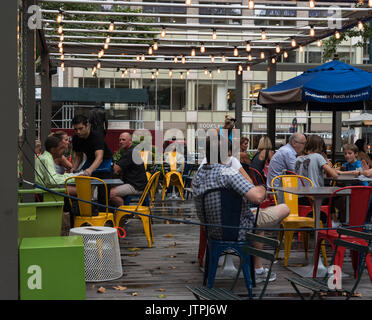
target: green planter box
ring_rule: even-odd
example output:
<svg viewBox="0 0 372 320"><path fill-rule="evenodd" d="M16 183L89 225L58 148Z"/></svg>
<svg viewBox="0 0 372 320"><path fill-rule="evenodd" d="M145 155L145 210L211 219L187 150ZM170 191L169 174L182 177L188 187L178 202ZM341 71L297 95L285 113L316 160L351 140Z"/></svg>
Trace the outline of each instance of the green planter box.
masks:
<svg viewBox="0 0 372 320"><path fill-rule="evenodd" d="M20 296L21 300L84 300L86 297L86 291L84 261L84 244L81 236L69 236L67 237L49 237L23 238L19 249L20 291Z"/></svg>
<svg viewBox="0 0 372 320"><path fill-rule="evenodd" d="M62 216L64 201L63 197L38 189L25 189L18 192L19 197L18 210L18 238L20 239L27 237L37 237L60 236L61 232ZM35 194L42 195L43 199L43 202L25 202L24 198L27 196L33 198ZM65 188L56 188L52 190L60 192L64 192Z"/></svg>

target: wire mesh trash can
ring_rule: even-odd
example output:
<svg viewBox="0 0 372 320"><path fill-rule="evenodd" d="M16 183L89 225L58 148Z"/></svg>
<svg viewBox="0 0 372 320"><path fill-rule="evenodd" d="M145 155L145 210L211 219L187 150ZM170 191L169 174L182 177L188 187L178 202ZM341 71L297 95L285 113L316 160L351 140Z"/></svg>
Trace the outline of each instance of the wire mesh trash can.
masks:
<svg viewBox="0 0 372 320"><path fill-rule="evenodd" d="M123 273L122 268L119 243L116 228L106 227L90 226L88 227L70 228L70 235L81 235L84 243L85 277L86 282L96 282L113 280L121 277Z"/></svg>

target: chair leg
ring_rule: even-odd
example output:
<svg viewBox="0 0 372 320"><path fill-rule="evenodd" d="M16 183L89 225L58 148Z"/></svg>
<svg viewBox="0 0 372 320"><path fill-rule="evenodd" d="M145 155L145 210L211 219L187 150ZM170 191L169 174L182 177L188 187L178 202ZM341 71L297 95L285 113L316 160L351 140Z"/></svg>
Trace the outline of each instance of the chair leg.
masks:
<svg viewBox="0 0 372 320"><path fill-rule="evenodd" d="M146 238L148 242L148 245L151 249L152 245L150 227L150 222L148 217L146 217L139 215L141 216L139 216L142 222Z"/></svg>
<svg viewBox="0 0 372 320"><path fill-rule="evenodd" d="M370 253L368 253L366 257L366 265L370 279L371 283L372 281L372 262L371 258L372 258Z"/></svg>
<svg viewBox="0 0 372 320"><path fill-rule="evenodd" d="M321 241L320 246L323 258L325 268L326 267L328 267L327 255L326 252L325 241L323 241L325 240Z"/></svg>
<svg viewBox="0 0 372 320"><path fill-rule="evenodd" d="M200 266L203 267L203 260L206 250L207 245L207 241L204 227L200 226L200 231L199 246L198 257Z"/></svg>
<svg viewBox="0 0 372 320"><path fill-rule="evenodd" d="M178 182L177 187L178 188L180 195L181 198L184 202L184 198L182 184L181 186Z"/></svg>
<svg viewBox="0 0 372 320"><path fill-rule="evenodd" d="M209 261L208 280L207 287L210 288L214 287L213 286L217 270L219 257L222 252L221 252L212 247L208 249L210 250L209 257Z"/></svg>
<svg viewBox="0 0 372 320"><path fill-rule="evenodd" d="M166 181L164 179L163 183L162 196L162 201L164 201L166 190L167 189L166 185Z"/></svg>
<svg viewBox="0 0 372 320"><path fill-rule="evenodd" d="M276 259L278 259L279 253L283 240L284 233L283 231L279 231L278 239L279 243L279 246L277 247L275 255Z"/></svg>
<svg viewBox="0 0 372 320"><path fill-rule="evenodd" d="M325 240L318 238L317 241L314 252L314 263L313 274L313 278L317 278L316 277L318 266L320 250L320 243Z"/></svg>
<svg viewBox="0 0 372 320"><path fill-rule="evenodd" d="M284 262L284 266L286 266L288 265L288 261L290 254L292 243L294 232L292 231L285 231L284 234L284 247L285 253Z"/></svg>
<svg viewBox="0 0 372 320"><path fill-rule="evenodd" d="M310 236L309 232L303 231L305 232L299 232L299 236L301 234L302 241L304 252L305 250L305 258L308 259L308 254L309 244Z"/></svg>
<svg viewBox="0 0 372 320"><path fill-rule="evenodd" d="M246 255L244 259L244 262L242 267L245 280L245 282L249 295L249 296L252 300L253 296L252 288L251 275L251 265L250 261L252 256ZM242 257L241 258L242 260Z"/></svg>

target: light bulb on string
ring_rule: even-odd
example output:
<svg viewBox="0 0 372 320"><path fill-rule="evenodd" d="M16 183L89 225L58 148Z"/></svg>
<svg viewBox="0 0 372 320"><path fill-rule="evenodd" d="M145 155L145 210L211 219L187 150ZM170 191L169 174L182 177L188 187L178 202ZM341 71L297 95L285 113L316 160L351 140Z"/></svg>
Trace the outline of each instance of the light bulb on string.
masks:
<svg viewBox="0 0 372 320"><path fill-rule="evenodd" d="M265 53L263 50L260 54L260 58L263 59L265 59Z"/></svg>
<svg viewBox="0 0 372 320"><path fill-rule="evenodd" d="M336 39L340 39L341 37L341 35L339 31L336 31L335 33L335 37Z"/></svg>
<svg viewBox="0 0 372 320"><path fill-rule="evenodd" d="M64 72L65 65L63 61L60 66Z"/></svg>
<svg viewBox="0 0 372 320"><path fill-rule="evenodd" d="M275 64L276 62L276 58L274 56L271 60L272 64Z"/></svg>
<svg viewBox="0 0 372 320"><path fill-rule="evenodd" d="M223 63L227 62L226 61L226 58L224 54L223 54L221 58Z"/></svg>
<svg viewBox="0 0 372 320"><path fill-rule="evenodd" d="M155 39L153 46L153 50L156 51L158 50L158 43Z"/></svg>
<svg viewBox="0 0 372 320"><path fill-rule="evenodd" d="M63 28L62 24L60 24L57 30L58 33L61 34L63 33Z"/></svg>
<svg viewBox="0 0 372 320"><path fill-rule="evenodd" d="M133 74L136 74L137 72L137 70L135 66L132 70Z"/></svg>
<svg viewBox="0 0 372 320"><path fill-rule="evenodd" d="M103 57L104 53L104 51L105 50L101 49L98 54L98 58L99 58Z"/></svg>
<svg viewBox="0 0 372 320"><path fill-rule="evenodd" d="M251 51L251 45L249 41L247 41L246 44L246 51L249 52Z"/></svg>
<svg viewBox="0 0 372 320"><path fill-rule="evenodd" d="M262 29L261 34L261 38L262 40L266 40L267 38L267 37L266 33L264 29Z"/></svg>
<svg viewBox="0 0 372 320"><path fill-rule="evenodd" d="M141 59L141 61L145 61L145 56L146 55L142 54Z"/></svg>
<svg viewBox="0 0 372 320"><path fill-rule="evenodd" d="M299 48L299 52L302 52L300 53L304 52L304 50L302 46L300 44ZM287 56L288 56L288 55L287 54Z"/></svg>
<svg viewBox="0 0 372 320"><path fill-rule="evenodd" d="M64 60L64 54L62 53L60 57L60 60Z"/></svg>
<svg viewBox="0 0 372 320"><path fill-rule="evenodd" d="M124 70L124 75L127 75L128 73L128 71L126 67Z"/></svg>
<svg viewBox="0 0 372 320"><path fill-rule="evenodd" d="M236 46L235 45L234 50L233 52L234 56L238 56L239 52L238 54L238 50Z"/></svg>
<svg viewBox="0 0 372 320"><path fill-rule="evenodd" d="M115 22L111 21L109 27L109 31L112 32L114 31L114 23Z"/></svg>
<svg viewBox="0 0 372 320"><path fill-rule="evenodd" d="M101 67L101 62L99 60L97 64L97 69L100 69Z"/></svg>
<svg viewBox="0 0 372 320"><path fill-rule="evenodd" d="M185 0L185 4L187 5L191 5L192 1L193 0Z"/></svg>
<svg viewBox="0 0 372 320"><path fill-rule="evenodd" d="M217 73L220 74L221 73L221 69L219 68L217 68Z"/></svg>
<svg viewBox="0 0 372 320"><path fill-rule="evenodd" d="M122 71L121 78L125 78L125 73L126 72Z"/></svg>
<svg viewBox="0 0 372 320"><path fill-rule="evenodd" d="M58 22L56 23L62 23L63 19L63 16L61 12L60 12L57 17L56 21Z"/></svg>
<svg viewBox="0 0 372 320"><path fill-rule="evenodd" d="M311 8L315 8L315 0L310 0L309 3L309 7Z"/></svg>
<svg viewBox="0 0 372 320"><path fill-rule="evenodd" d="M281 49L280 47L278 43L276 46L276 47L275 51L277 51L275 52L279 54L281 50Z"/></svg>
<svg viewBox="0 0 372 320"><path fill-rule="evenodd" d="M287 51L283 51L285 52L283 54L284 58L288 58L288 54Z"/></svg>
<svg viewBox="0 0 372 320"><path fill-rule="evenodd" d="M191 56L193 56L193 58L196 54L196 52L194 48L192 48L191 51Z"/></svg>
<svg viewBox="0 0 372 320"><path fill-rule="evenodd" d="M207 68L204 68L204 74L207 75L208 75L208 71Z"/></svg>
<svg viewBox="0 0 372 320"><path fill-rule="evenodd" d="M211 62L212 63L216 62L215 61L214 55L212 55L210 56Z"/></svg>
<svg viewBox="0 0 372 320"><path fill-rule="evenodd" d="M358 30L360 30L360 31L364 29L364 25L362 21L359 21L358 24Z"/></svg>
<svg viewBox="0 0 372 320"><path fill-rule="evenodd" d="M201 53L205 53L206 49L205 48L204 43L201 43L200 51Z"/></svg>
<svg viewBox="0 0 372 320"><path fill-rule="evenodd" d="M190 72L190 70L188 68L186 71L186 75L189 76Z"/></svg>
<svg viewBox="0 0 372 320"><path fill-rule="evenodd" d="M159 76L159 69L156 69L155 74L157 76Z"/></svg>
<svg viewBox="0 0 372 320"><path fill-rule="evenodd" d="M182 55L181 58L181 63L184 64L186 63L186 59L184 55Z"/></svg>
<svg viewBox="0 0 372 320"><path fill-rule="evenodd" d="M291 46L294 47L296 47L297 44L295 39L293 37L291 41Z"/></svg>
<svg viewBox="0 0 372 320"><path fill-rule="evenodd" d="M153 50L152 46L149 46L148 50L148 54L151 55L153 54Z"/></svg>
<svg viewBox="0 0 372 320"><path fill-rule="evenodd" d="M372 7L372 0L369 0L368 2L368 6L371 7Z"/></svg>
<svg viewBox="0 0 372 320"><path fill-rule="evenodd" d="M140 56L138 55L137 54L136 59L139 63L140 59Z"/></svg>
<svg viewBox="0 0 372 320"><path fill-rule="evenodd" d="M248 3L248 7L251 11L252 9L253 11L255 4L253 0L249 0Z"/></svg>
<svg viewBox="0 0 372 320"><path fill-rule="evenodd" d="M165 27L162 27L162 30L160 35L163 39L166 35L166 31Z"/></svg>
<svg viewBox="0 0 372 320"><path fill-rule="evenodd" d="M63 32L60 36L60 40L61 42L64 41L64 36Z"/></svg>
<svg viewBox="0 0 372 320"><path fill-rule="evenodd" d="M170 78L171 76L172 78L173 73L172 69L169 69L169 74L168 72Z"/></svg>
<svg viewBox="0 0 372 320"><path fill-rule="evenodd" d="M63 43L61 42L59 42L58 45L59 48L63 47Z"/></svg>
<svg viewBox="0 0 372 320"><path fill-rule="evenodd" d="M152 80L156 79L155 78L155 75L153 71L151 75Z"/></svg>
<svg viewBox="0 0 372 320"><path fill-rule="evenodd" d="M322 42L319 38L316 43L317 46L320 47L322 46Z"/></svg>
<svg viewBox="0 0 372 320"><path fill-rule="evenodd" d="M217 36L216 29L213 29L212 34L212 39L215 40L217 39Z"/></svg>
<svg viewBox="0 0 372 320"><path fill-rule="evenodd" d="M248 71L252 70L251 69L250 65L248 65L246 69Z"/></svg>
<svg viewBox="0 0 372 320"><path fill-rule="evenodd" d="M60 47L59 49L59 53L61 53L62 55L63 51L63 47Z"/></svg>
<svg viewBox="0 0 372 320"><path fill-rule="evenodd" d="M183 72L180 72L180 79L182 80L184 77Z"/></svg>
<svg viewBox="0 0 372 320"><path fill-rule="evenodd" d="M315 36L315 29L313 25L311 25L310 28L310 36L313 37Z"/></svg>
<svg viewBox="0 0 372 320"><path fill-rule="evenodd" d="M252 61L252 55L250 53L247 57L248 59L248 61Z"/></svg>
<svg viewBox="0 0 372 320"><path fill-rule="evenodd" d="M109 46L109 44L107 43L104 44L104 49L107 50Z"/></svg>
<svg viewBox="0 0 372 320"><path fill-rule="evenodd" d="M178 61L178 59L176 55L174 58L174 63L177 63Z"/></svg>
<svg viewBox="0 0 372 320"><path fill-rule="evenodd" d="M111 38L108 34L105 40L105 43L110 43Z"/></svg>
<svg viewBox="0 0 372 320"><path fill-rule="evenodd" d="M239 71L243 71L243 69L242 65L239 65L238 67Z"/></svg>

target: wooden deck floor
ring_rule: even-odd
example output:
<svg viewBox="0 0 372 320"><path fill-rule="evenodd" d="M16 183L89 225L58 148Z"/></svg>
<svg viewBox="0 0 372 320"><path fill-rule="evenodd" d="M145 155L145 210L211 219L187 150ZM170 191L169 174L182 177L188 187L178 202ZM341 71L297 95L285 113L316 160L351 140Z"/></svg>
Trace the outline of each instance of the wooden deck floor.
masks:
<svg viewBox="0 0 372 320"><path fill-rule="evenodd" d="M199 226L176 223L163 220L154 220L153 227L155 243L152 248L148 248L146 239L139 219L131 219L127 227L127 237L120 240L123 271L123 276L119 279L107 282L87 283L87 300L195 300L194 296L185 288L186 285L201 286L203 274L199 267L197 257L199 238ZM279 300L288 300L299 299L291 285L284 277L295 275L283 265L283 260L279 259L274 265L273 270L277 275L277 280L269 284L264 299ZM155 202L155 207L152 211L153 215L168 218L194 221L198 221L192 199L184 202L178 200L168 200L162 204L160 200ZM365 270L357 291L361 296L352 298L358 300L372 300L372 284ZM298 243L294 240L289 264L306 264L305 255ZM240 279L234 291L247 298L247 292L243 279ZM216 279L215 286L229 288L233 281L229 279ZM352 274L351 261L350 257L346 254L343 271L347 274ZM342 279L342 284L345 288L349 288L352 281L351 277ZM253 293L260 293L263 284L258 284ZM327 297L327 299L344 299L341 297ZM99 288L104 288L104 293L100 292ZM236 266L238 261L235 256ZM284 257L282 251L280 257ZM269 235L275 237L275 234Z"/></svg>

